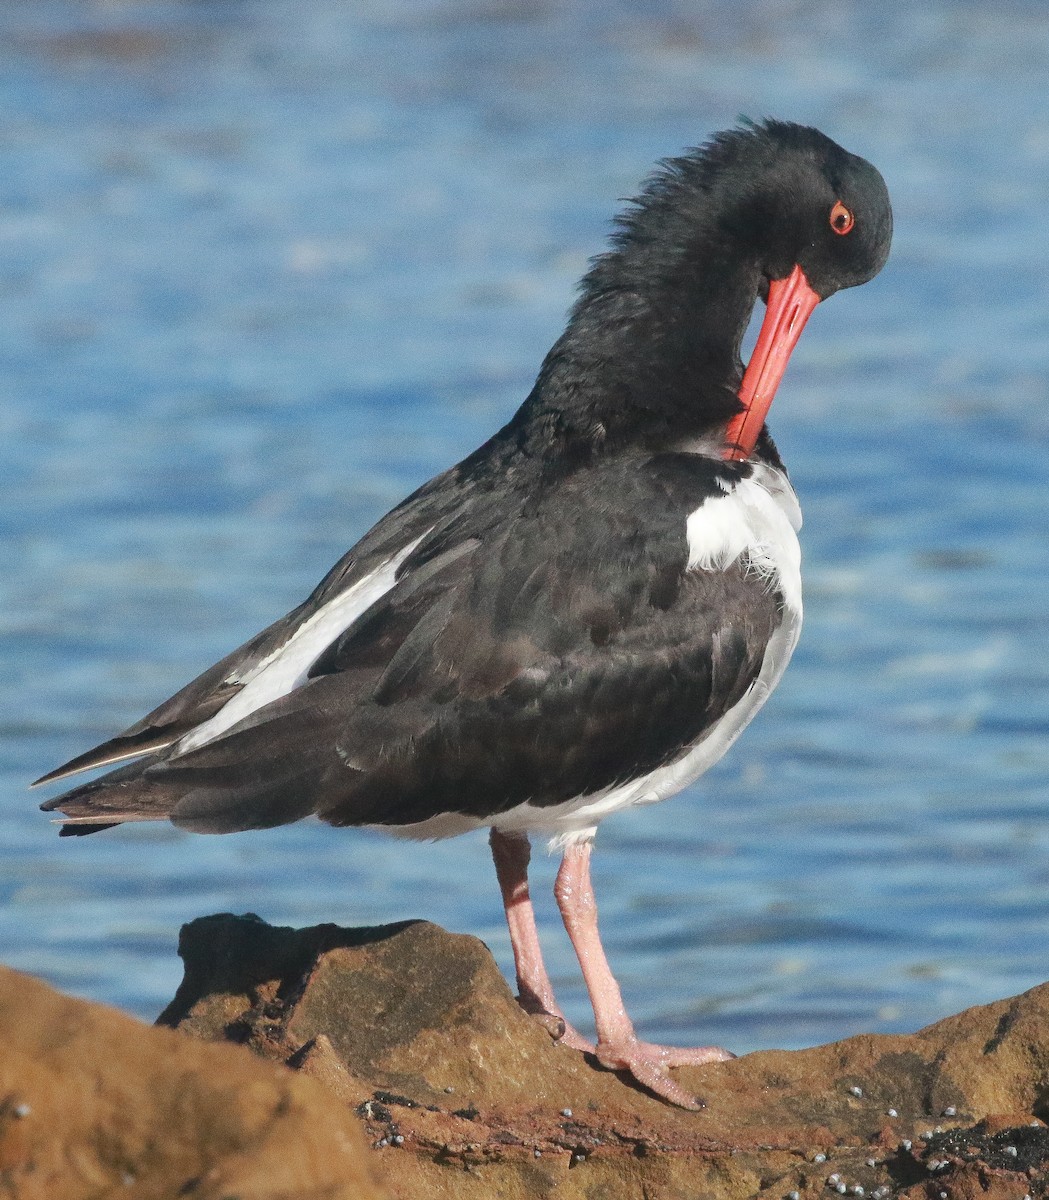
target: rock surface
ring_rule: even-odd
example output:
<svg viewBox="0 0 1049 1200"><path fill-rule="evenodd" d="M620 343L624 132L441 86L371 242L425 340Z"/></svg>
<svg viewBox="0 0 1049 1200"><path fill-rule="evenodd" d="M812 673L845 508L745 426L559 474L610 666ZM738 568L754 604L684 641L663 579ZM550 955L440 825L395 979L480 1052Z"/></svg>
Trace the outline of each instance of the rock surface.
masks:
<svg viewBox="0 0 1049 1200"><path fill-rule="evenodd" d="M28 1200L102 1200L107 1197L209 1200L375 1200L388 1194L374 1183L375 1160L364 1145L358 1122L345 1106L313 1080L257 1060L237 1047L207 1045L165 1030L152 1028L110 1009L65 997L32 978L0 967L0 1196Z"/></svg>
<svg viewBox="0 0 1049 1200"><path fill-rule="evenodd" d="M677 1074L703 1097L707 1107L696 1114L672 1108L552 1040L542 1027L522 1013L483 943L418 922L355 931L330 925L301 930L270 927L256 918L224 915L200 919L184 928L180 944L187 977L160 1021L205 1039L238 1041L325 1084L363 1122L387 1186L396 1197L477 1199L543 1197L570 1200L712 1200L847 1195L915 1200L1017 1200L1049 1193L1049 986L950 1018L910 1036L863 1036L799 1052L770 1051Z"/></svg>

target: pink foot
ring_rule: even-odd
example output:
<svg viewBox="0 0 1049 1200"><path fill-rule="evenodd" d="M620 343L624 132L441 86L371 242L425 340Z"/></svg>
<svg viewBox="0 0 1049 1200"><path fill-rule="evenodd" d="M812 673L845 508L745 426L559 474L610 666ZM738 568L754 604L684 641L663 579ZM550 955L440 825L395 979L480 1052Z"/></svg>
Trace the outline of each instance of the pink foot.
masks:
<svg viewBox="0 0 1049 1200"><path fill-rule="evenodd" d="M638 1040L637 1044L648 1055L655 1057L667 1067L692 1066L704 1065L708 1063L730 1061L738 1056L722 1048L713 1046L691 1048L661 1045Z"/></svg>
<svg viewBox="0 0 1049 1200"><path fill-rule="evenodd" d="M661 1098L688 1110L698 1110L704 1107L704 1103L670 1077L667 1069L674 1066L699 1065L730 1060L736 1056L718 1047L680 1048L649 1043L635 1039L615 1043L599 1042L596 1051L598 1059L605 1068L627 1072L640 1084Z"/></svg>

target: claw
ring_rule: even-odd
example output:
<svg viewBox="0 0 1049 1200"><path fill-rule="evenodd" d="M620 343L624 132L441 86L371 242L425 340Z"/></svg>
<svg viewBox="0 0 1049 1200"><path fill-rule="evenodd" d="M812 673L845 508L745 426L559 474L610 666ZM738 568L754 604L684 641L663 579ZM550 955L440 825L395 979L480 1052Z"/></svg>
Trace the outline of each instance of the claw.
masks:
<svg viewBox="0 0 1049 1200"><path fill-rule="evenodd" d="M554 1042L562 1044L572 1049L591 1054L596 1053L595 1045L578 1032L560 1012L550 1012L534 1002L529 1002L518 996L518 1004L546 1030Z"/></svg>

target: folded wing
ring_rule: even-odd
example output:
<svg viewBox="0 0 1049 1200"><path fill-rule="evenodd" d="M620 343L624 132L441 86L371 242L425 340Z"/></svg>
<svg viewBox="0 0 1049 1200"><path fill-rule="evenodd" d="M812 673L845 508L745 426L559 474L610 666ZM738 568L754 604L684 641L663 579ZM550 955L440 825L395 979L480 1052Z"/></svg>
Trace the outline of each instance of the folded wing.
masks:
<svg viewBox="0 0 1049 1200"><path fill-rule="evenodd" d="M637 778L675 760L742 700L760 673L768 645L784 618L775 582L740 559L717 570L690 569L685 516L704 499L726 499L724 487L710 473L637 462L606 472L599 489L592 471L580 496L569 479L539 503L528 502L493 524L484 506L449 517L392 554L387 542L384 563L400 558L389 587L312 654L293 686L204 739L193 734L44 805L67 814L69 833L127 820L169 817L181 827L214 833L276 825L314 814L333 824L413 825L450 812L483 819L526 803L540 809ZM244 696L274 640L291 647L295 636L275 626L254 641L236 669ZM195 701L200 730L222 713L215 688L230 685L231 671L216 667L213 690ZM324 607L311 598L313 613L285 618L299 630ZM337 595L361 579L354 565ZM178 696L156 713L177 711Z"/></svg>

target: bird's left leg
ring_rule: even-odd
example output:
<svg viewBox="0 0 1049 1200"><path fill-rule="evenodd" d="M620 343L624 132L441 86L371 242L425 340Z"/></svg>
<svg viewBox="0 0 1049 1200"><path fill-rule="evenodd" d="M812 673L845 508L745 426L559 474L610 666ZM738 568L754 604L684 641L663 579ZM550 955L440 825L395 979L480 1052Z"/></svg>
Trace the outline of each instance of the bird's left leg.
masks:
<svg viewBox="0 0 1049 1200"><path fill-rule="evenodd" d="M588 841L567 845L555 885L555 893L565 926L578 957L594 1011L598 1037L596 1052L599 1061L608 1068L628 1071L637 1081L662 1098L686 1108L702 1107L694 1097L668 1075L669 1067L725 1061L736 1056L718 1047L681 1048L654 1044L638 1039L624 1005L620 989L605 956L598 931L596 902L590 876L590 859L592 842Z"/></svg>
<svg viewBox="0 0 1049 1200"><path fill-rule="evenodd" d="M595 1046L569 1024L557 1003L543 960L528 886L527 871L530 858L530 845L526 834L502 834L494 828L490 832L490 845L503 901L514 955L518 989L518 1000L525 1011L540 1018L557 1040L574 1049L593 1052Z"/></svg>

